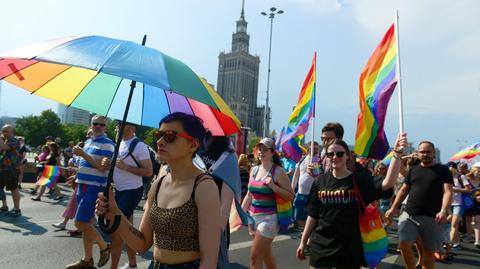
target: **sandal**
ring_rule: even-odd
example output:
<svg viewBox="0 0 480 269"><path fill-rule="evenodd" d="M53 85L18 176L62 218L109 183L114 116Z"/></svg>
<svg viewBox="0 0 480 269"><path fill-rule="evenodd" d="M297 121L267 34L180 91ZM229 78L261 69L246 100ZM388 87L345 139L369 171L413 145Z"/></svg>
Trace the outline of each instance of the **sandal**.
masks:
<svg viewBox="0 0 480 269"><path fill-rule="evenodd" d="M8 212L8 208L9 210L8 206L3 206L5 207L0 207L0 211L3 212Z"/></svg>
<svg viewBox="0 0 480 269"><path fill-rule="evenodd" d="M111 246L108 242L107 245L105 249L104 250L100 250L100 256L99 260L97 264L98 267L103 267L108 261L110 257L111 247Z"/></svg>
<svg viewBox="0 0 480 269"><path fill-rule="evenodd" d="M41 198L36 197L32 197L31 200L34 201L41 201Z"/></svg>

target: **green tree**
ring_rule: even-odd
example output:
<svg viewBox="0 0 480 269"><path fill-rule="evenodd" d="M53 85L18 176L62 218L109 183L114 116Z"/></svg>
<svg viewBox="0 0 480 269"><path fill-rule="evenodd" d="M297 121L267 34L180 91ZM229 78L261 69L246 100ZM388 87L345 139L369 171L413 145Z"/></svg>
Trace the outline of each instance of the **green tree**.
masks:
<svg viewBox="0 0 480 269"><path fill-rule="evenodd" d="M51 109L43 111L39 116L25 116L17 120L16 125L16 133L25 137L27 144L35 147L44 144L46 136L58 137L62 137L62 132L60 122L60 118Z"/></svg>
<svg viewBox="0 0 480 269"><path fill-rule="evenodd" d="M62 137L62 142L66 145L69 141L73 141L76 145L79 142L84 141L86 137L86 134L88 130L88 126L79 124L65 124L61 126L63 136Z"/></svg>
<svg viewBox="0 0 480 269"><path fill-rule="evenodd" d="M259 138L261 137L254 137L254 138L250 140L249 145L249 152L252 153L253 153L253 151L255 147L261 139Z"/></svg>

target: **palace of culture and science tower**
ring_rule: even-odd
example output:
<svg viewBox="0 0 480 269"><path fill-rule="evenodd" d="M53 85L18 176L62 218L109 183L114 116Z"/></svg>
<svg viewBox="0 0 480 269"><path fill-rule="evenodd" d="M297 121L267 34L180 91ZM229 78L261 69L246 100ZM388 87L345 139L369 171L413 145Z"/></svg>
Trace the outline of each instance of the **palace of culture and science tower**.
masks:
<svg viewBox="0 0 480 269"><path fill-rule="evenodd" d="M245 19L243 1L240 18L236 23L236 31L232 36L232 43L231 52L226 53L222 51L219 55L219 61L217 85L218 92L237 116L241 122L243 127L247 127L258 136L262 136L264 120L264 107L257 107L259 69L260 57L249 54L249 43L250 37L247 33L247 23Z"/></svg>

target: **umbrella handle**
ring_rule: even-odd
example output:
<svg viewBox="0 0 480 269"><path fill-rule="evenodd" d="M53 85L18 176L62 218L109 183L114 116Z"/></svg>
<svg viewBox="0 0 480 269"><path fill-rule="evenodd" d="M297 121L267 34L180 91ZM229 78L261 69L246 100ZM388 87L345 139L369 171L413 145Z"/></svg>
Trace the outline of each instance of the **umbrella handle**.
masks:
<svg viewBox="0 0 480 269"><path fill-rule="evenodd" d="M98 221L99 227L100 228L102 232L110 234L114 233L119 227L119 226L121 222L121 215L116 215L114 218L113 223L110 228L108 228L110 225L110 220L106 220L104 216L103 215L99 215L98 217Z"/></svg>

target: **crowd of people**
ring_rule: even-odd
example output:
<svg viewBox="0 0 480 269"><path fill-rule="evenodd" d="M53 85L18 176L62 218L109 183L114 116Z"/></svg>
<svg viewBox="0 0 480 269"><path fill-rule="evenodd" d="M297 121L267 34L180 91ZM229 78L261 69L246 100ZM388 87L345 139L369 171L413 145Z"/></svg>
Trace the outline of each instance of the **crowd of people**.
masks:
<svg viewBox="0 0 480 269"><path fill-rule="evenodd" d="M391 225L398 215L399 251L407 268L434 268L435 261L451 259L450 253L462 247L460 243L473 244L480 249L480 162L469 167L466 163L439 164L435 155L435 145L429 141L421 141L414 152L407 152L408 143L406 134L399 134L394 144L392 160L386 163L356 157L343 139L344 130L341 124L334 122L326 124L321 130L321 143L313 141L305 145L308 149L298 162L292 161L287 154L277 151L273 138L263 137L256 145L253 154L236 156L229 138L212 136L197 117L178 112L169 115L160 121L155 137L156 154L152 159L151 148L135 136L137 125L126 122L120 141L116 162L112 164L115 142L106 136L107 118L97 115L93 117L85 140L76 145L71 141L65 149L60 148L61 142L49 139L36 158L40 176L45 165L62 166L62 175L74 191L62 216L64 220L52 226L63 230L72 218L77 230L71 232L82 237L84 252L78 261L66 266L67 269L94 267L93 252L94 242L99 246L99 259L95 266L102 267L111 259L110 268L118 268L123 244L129 260L122 268L137 268L136 255L153 248L153 260L149 268L228 268L229 222L232 206L237 196L241 198L241 208L248 216L248 223L244 223L252 237L250 268L278 268L271 243L281 230L283 213L279 214L279 203L291 203L293 207L290 229L303 232L298 247L292 251L300 261L309 258L309 268L359 268L366 265L359 220L365 209L362 204L370 205L381 213L384 227L392 232ZM20 216L21 167L25 164L24 138L16 139L12 125L4 125L0 141L0 190L1 210L12 216ZM233 184L225 184L226 180L215 175L216 164L226 160L227 154L234 154L237 170L233 169L227 177L239 180ZM104 217L109 225L110 242L105 241L96 225L96 215ZM146 198L140 223L134 225L133 214L142 198ZM45 186L39 186L31 191L33 201L40 201L46 190ZM53 199L64 198L57 185L50 186ZM8 210L4 189L12 193L13 208ZM113 166L113 185L107 184L108 171ZM418 260L412 250L414 244L417 250ZM198 166L198 156L202 164Z"/></svg>

